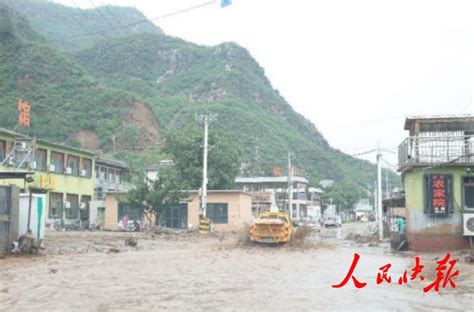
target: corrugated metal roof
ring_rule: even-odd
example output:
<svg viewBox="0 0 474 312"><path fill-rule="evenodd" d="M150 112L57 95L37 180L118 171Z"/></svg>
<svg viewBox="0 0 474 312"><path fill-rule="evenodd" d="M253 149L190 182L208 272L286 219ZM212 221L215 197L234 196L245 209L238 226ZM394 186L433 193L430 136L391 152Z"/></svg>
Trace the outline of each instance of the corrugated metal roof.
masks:
<svg viewBox="0 0 474 312"><path fill-rule="evenodd" d="M119 160L107 158L102 158L98 157L100 158L96 158L96 164L100 165L101 164L118 167L122 168L126 168L125 169L129 167L127 162Z"/></svg>
<svg viewBox="0 0 474 312"><path fill-rule="evenodd" d="M286 176L283 176L279 177L237 177L235 180L236 183L287 183L288 181L288 177ZM307 184L309 183L307 179L303 177L294 176L293 179L294 182L306 183Z"/></svg>
<svg viewBox="0 0 474 312"><path fill-rule="evenodd" d="M422 120L433 120L433 122L438 121L448 122L449 121L454 121L452 122L459 121L465 122L468 121L474 121L474 115L470 114L460 114L456 115L452 114L454 115L435 115L413 116L407 116L405 122L404 129L406 130L410 130L411 126L415 121Z"/></svg>

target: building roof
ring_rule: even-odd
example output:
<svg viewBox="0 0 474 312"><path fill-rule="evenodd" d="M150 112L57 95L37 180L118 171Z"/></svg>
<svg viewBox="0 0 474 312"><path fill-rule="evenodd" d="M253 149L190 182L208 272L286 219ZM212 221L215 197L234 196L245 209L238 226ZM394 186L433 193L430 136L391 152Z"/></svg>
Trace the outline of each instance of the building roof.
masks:
<svg viewBox="0 0 474 312"><path fill-rule="evenodd" d="M104 165L108 166L121 168L124 169L128 169L129 167L127 162L119 160L107 158L102 158L98 157L97 159L96 157L96 164L99 165Z"/></svg>
<svg viewBox="0 0 474 312"><path fill-rule="evenodd" d="M210 194L227 193L235 193L244 194L249 196L253 196L252 195L251 193L240 190L207 190L207 193ZM192 193L198 193L201 191L197 190L189 190L185 192Z"/></svg>
<svg viewBox="0 0 474 312"><path fill-rule="evenodd" d="M95 153L95 152L88 150L67 145L63 143L59 143L43 139L36 138L37 143L53 146L70 150L82 153L88 154L94 157ZM23 134L4 128L0 128L0 134L7 134L14 137L18 137L28 139L33 139L30 136Z"/></svg>
<svg viewBox="0 0 474 312"><path fill-rule="evenodd" d="M235 180L236 183L256 183L254 184L261 183L287 183L288 181L288 177L286 176L281 176L279 177L237 177ZM303 177L294 176L293 178L293 182L297 182L304 183L308 184L309 183L307 179Z"/></svg>
<svg viewBox="0 0 474 312"><path fill-rule="evenodd" d="M405 122L404 129L406 130L410 130L413 124L418 121L439 122L474 122L474 115L470 114L461 114L457 115L436 115L414 116L407 116Z"/></svg>

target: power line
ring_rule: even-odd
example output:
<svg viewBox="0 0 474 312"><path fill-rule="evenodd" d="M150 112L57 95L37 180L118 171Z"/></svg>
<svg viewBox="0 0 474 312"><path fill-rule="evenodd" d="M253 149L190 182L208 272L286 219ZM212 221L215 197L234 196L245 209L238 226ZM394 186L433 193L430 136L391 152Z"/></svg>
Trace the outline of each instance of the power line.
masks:
<svg viewBox="0 0 474 312"><path fill-rule="evenodd" d="M77 23L87 34L87 35L91 36L99 33L100 32L95 33L91 33L79 20L78 21L74 15L71 15L71 16ZM79 11L84 16L85 20L89 19L89 16L78 6L74 0L70 0L71 2ZM105 39L109 39L108 38L104 33L100 33ZM79 36L77 34L76 36L72 36L71 38L75 38ZM65 39L67 39L66 37Z"/></svg>
<svg viewBox="0 0 474 312"><path fill-rule="evenodd" d="M193 6L183 9L170 13L159 16L153 18L147 19L146 18L132 23L126 24L122 26L123 28L135 26L144 23L160 19L162 19L174 16L200 8L207 6L216 2L216 0L213 0L206 2ZM83 37L89 35L104 34L110 30L101 30L103 31L99 31L93 32L89 34L84 34L73 36L70 38L74 38Z"/></svg>
<svg viewBox="0 0 474 312"><path fill-rule="evenodd" d="M96 6L92 0L89 0L90 3L95 10L101 17L113 30L119 34L119 31L115 28L113 24L111 24L108 20Z"/></svg>

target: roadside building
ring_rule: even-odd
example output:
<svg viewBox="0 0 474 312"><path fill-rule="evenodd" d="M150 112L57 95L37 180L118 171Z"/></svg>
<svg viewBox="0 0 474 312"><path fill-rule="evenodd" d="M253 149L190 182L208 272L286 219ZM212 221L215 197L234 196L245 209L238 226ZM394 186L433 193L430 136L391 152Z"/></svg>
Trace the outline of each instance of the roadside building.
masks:
<svg viewBox="0 0 474 312"><path fill-rule="evenodd" d="M236 231L252 220L251 211L252 196L248 193L238 190L208 190L207 203L207 217L213 221L213 230L220 232L225 231ZM142 210L131 206L127 201L125 192L106 192L104 200L104 215L101 227L107 230L119 230L118 224L126 216L129 221L138 221L144 226L155 223L154 216L147 216ZM197 228L199 222L200 196L198 191L186 191L189 196L178 203L169 206L161 213L160 218L159 225L170 228L179 229L188 229Z"/></svg>
<svg viewBox="0 0 474 312"><path fill-rule="evenodd" d="M130 188L130 184L126 183L124 177L129 173L129 168L127 163L119 160L102 158L97 158L95 161L95 172L94 195L94 199L91 204L90 213L91 227L95 228L95 227L107 229L115 229L118 222L114 216L120 217L119 211L121 211L118 204L124 200L119 201L118 198L123 198Z"/></svg>
<svg viewBox="0 0 474 312"><path fill-rule="evenodd" d="M281 176L275 177L237 177L235 181L237 187L245 192L252 194L252 216L255 217L264 211L269 210L270 208L272 194L274 194L276 202L280 210L288 210L289 205L288 190L288 177ZM295 219L303 219L309 216L313 217L320 216L322 201L321 196L322 190L315 188L310 188L308 180L304 177L294 176L292 179L293 184L292 199L292 217Z"/></svg>
<svg viewBox="0 0 474 312"><path fill-rule="evenodd" d="M41 189L46 193L44 206L46 214L46 227L56 226L76 228L87 227L89 223L89 205L94 195L94 156L93 152L58 143L31 137L6 129L0 128L0 172L32 172L33 181L29 183L16 179L6 179L0 180L1 185L16 185L20 188L22 193L28 192L28 188Z"/></svg>
<svg viewBox="0 0 474 312"><path fill-rule="evenodd" d="M356 220L359 221L366 222L373 219L374 217L374 208L370 203L369 199L368 198L364 198L359 200L356 204L354 208Z"/></svg>
<svg viewBox="0 0 474 312"><path fill-rule="evenodd" d="M407 118L404 129L409 131L409 137L402 142L398 149L399 164L398 168L402 175L406 201L406 229L409 248L416 250L441 249L452 250L450 249L469 247L468 235L474 235L474 228L470 232L466 225L470 215L474 217L474 116L470 115L454 116L412 117Z"/></svg>

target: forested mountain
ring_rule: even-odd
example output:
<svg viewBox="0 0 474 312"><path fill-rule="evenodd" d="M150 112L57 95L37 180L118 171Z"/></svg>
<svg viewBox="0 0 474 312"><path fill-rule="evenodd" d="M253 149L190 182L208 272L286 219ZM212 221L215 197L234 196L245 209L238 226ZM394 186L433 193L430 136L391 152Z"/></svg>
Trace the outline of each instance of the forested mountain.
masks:
<svg viewBox="0 0 474 312"><path fill-rule="evenodd" d="M139 28L117 24L113 27L99 24L99 12L132 12L132 9L108 7L91 10L79 10L41 1L21 0L13 7L26 15L22 17L12 11L7 0L0 13L0 25L2 37L0 73L2 80L0 100L0 125L13 127L17 99L21 97L31 101L33 113L33 131L54 140L71 140L76 143L88 144L110 152L113 137L119 137L118 156L124 151L140 154L147 153L147 145L161 146L164 131L174 131L194 122L195 113L217 113L217 118L210 126L224 135L244 151L244 173L249 174L271 173L272 168L278 166L285 168L287 151L292 151L295 165L311 180L333 179L360 190L375 179L375 169L372 164L349 156L331 147L312 123L296 112L272 86L264 71L246 50L234 43L224 43L213 47L201 46L165 35L153 24ZM71 43L66 34L83 33L86 28L91 33L107 29L106 38L90 35ZM81 19L84 29L80 30L74 14L84 14ZM34 30L15 20L28 18ZM51 24L54 16L61 16L60 22ZM325 103L318 103L323 111Z"/></svg>

